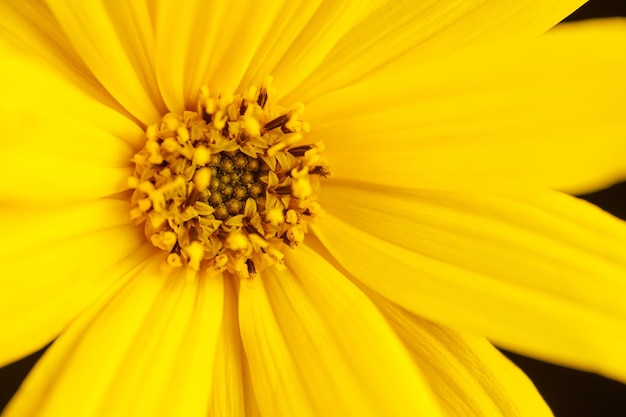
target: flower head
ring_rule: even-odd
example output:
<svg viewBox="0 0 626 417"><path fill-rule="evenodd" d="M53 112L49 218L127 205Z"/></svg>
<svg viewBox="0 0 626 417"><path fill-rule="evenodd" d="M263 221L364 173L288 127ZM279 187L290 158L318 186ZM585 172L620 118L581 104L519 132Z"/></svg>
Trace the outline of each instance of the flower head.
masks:
<svg viewBox="0 0 626 417"><path fill-rule="evenodd" d="M1 71L4 179L0 184L2 222L5 240L0 268L3 323L0 357L6 364L56 339L6 410L6 415L305 415L550 415L530 381L495 350L486 338L525 353L626 379L622 354L626 347L624 294L626 227L592 206L552 190L582 191L623 178L626 122L617 103L626 93L624 56L610 53L626 44L623 22L578 25L540 36L582 1L541 1L299 2L295 1L163 2L3 2L0 51L6 63Z"/></svg>

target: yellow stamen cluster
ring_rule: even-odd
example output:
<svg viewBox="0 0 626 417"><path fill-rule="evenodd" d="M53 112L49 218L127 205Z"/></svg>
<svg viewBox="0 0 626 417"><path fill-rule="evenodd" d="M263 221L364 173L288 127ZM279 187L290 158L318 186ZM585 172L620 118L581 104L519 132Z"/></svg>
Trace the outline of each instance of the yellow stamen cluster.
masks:
<svg viewBox="0 0 626 417"><path fill-rule="evenodd" d="M282 266L284 247L296 247L303 239L307 229L306 221L320 211L316 196L320 178L329 174L326 164L320 157L321 143L309 144L303 141L309 126L300 120L302 104L289 109L270 105L266 88L252 89L245 95L212 97L205 87L200 92L197 111L186 111L182 114L166 113L159 123L148 127L145 146L133 157L135 172L128 183L133 190L131 217L137 224L144 224L145 234L154 246L169 252L165 264L170 267L185 267L192 272L205 272L211 275L227 270L241 277L248 277L271 265Z"/></svg>

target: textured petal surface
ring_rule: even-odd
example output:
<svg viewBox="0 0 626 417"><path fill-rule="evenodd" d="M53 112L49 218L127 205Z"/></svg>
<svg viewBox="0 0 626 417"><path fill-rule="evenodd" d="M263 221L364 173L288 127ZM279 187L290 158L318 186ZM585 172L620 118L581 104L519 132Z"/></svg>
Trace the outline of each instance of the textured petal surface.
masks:
<svg viewBox="0 0 626 417"><path fill-rule="evenodd" d="M328 185L324 189L323 207L330 213L314 230L341 264L366 285L414 313L456 328L470 328L485 335L499 345L547 360L598 372L626 381L626 363L622 360L626 345L626 305L622 302L626 289L626 225L588 203L557 193L522 190L516 195L509 192L436 191L432 190L400 191Z"/></svg>
<svg viewBox="0 0 626 417"><path fill-rule="evenodd" d="M295 56L287 55L275 74L285 73L294 78L301 78L301 83L289 93L286 101L306 101L349 84L366 76L372 75L389 65L394 67L411 66L469 45L507 37L534 37L552 27L583 4L585 0L532 0L528 1L510 0L478 0L474 1L460 0L422 0L418 1L387 1L370 11L355 25L347 31L333 44L331 49L324 51L323 59L310 74L294 73L293 68L301 65ZM323 20L316 23L320 28L327 22ZM317 42L317 37L309 37Z"/></svg>
<svg viewBox="0 0 626 417"><path fill-rule="evenodd" d="M179 111L185 106L193 108L200 87L205 84L214 92L231 94L240 83L244 73L248 68L254 55L267 36L278 31L279 22L290 22L285 13L287 9L297 7L299 3L282 1L260 2L250 0L234 2L213 2L195 1L181 2L165 0L159 2L156 11L157 75L160 89L169 109ZM305 10L315 5L312 1L310 6L305 6Z"/></svg>
<svg viewBox="0 0 626 417"><path fill-rule="evenodd" d="M415 316L377 296L375 300L405 344L409 347L413 357L439 400L442 408L451 416L474 416L478 417L493 416L511 417L518 416L552 416L552 413L528 377L484 338L460 333Z"/></svg>
<svg viewBox="0 0 626 417"><path fill-rule="evenodd" d="M567 26L528 44L506 43L463 52L398 74L371 79L328 95L307 105L307 119L312 125L311 140L324 140L335 178L409 187L437 184L478 184L491 181L521 181L578 192L604 186L626 176L626 119L623 113L623 99L626 95L626 54L626 23L620 19Z"/></svg>
<svg viewBox="0 0 626 417"><path fill-rule="evenodd" d="M440 415L406 351L371 301L356 287L322 258L307 247L300 247L294 256L289 258L287 263L289 270L280 272L269 269L262 279L241 281L239 307L243 344L249 362L254 389L262 414L271 416L314 415L342 416L349 415L369 416Z"/></svg>
<svg viewBox="0 0 626 417"><path fill-rule="evenodd" d="M153 416L182 416L207 415L212 380L211 375L222 310L222 278L188 280L178 274L165 274L159 269L163 257L156 257L128 274L123 281L125 285L113 289L69 327L50 348L31 373L7 408L6 416L55 416L59 415L120 416L148 415Z"/></svg>
<svg viewBox="0 0 626 417"><path fill-rule="evenodd" d="M146 243L139 230L128 225L128 204L114 200L102 200L70 206L42 209L38 207L0 207L0 216L4 239L12 242L4 248L0 257L0 309L2 317L12 318L3 322L3 329L0 335L0 363L4 364L37 350L57 336L66 325L104 290L141 261L141 254L146 252L138 250Z"/></svg>
<svg viewBox="0 0 626 417"><path fill-rule="evenodd" d="M155 76L151 60L154 53L153 28L147 3L118 1L112 2L98 0L89 2L49 1L48 5L64 32L85 64L104 87L128 112L146 125L158 121L164 108L157 90Z"/></svg>
<svg viewBox="0 0 626 417"><path fill-rule="evenodd" d="M231 277L225 280L224 291L224 308L220 333L216 348L216 356L214 362L212 397L210 401L209 416L220 417L256 416L260 414L247 376L247 365L243 352L243 348L239 330L237 295Z"/></svg>
<svg viewBox="0 0 626 417"><path fill-rule="evenodd" d="M122 109L119 105L94 77L81 59L55 18L43 0L36 0L25 2L17 2L9 0L2 0L0 4L0 13L3 17L0 22L0 40L6 48L23 55L36 62L36 66L43 67L59 76L101 102L111 107Z"/></svg>
<svg viewBox="0 0 626 417"><path fill-rule="evenodd" d="M39 67L33 62L0 48L3 53L3 65L0 69L0 86L3 92L3 98L0 102L0 121L4 128L2 143L3 151L0 155L0 163L4 170L4 177L0 184L0 201L18 200L22 203L29 201L63 201L98 197L119 192L127 188L126 181L130 173L129 162L133 152L132 147L142 136L142 130L129 119L97 101L46 67Z"/></svg>

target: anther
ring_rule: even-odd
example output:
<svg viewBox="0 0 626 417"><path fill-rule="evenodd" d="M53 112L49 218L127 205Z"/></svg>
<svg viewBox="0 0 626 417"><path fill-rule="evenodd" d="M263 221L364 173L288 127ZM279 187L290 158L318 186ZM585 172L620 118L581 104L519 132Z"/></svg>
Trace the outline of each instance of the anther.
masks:
<svg viewBox="0 0 626 417"><path fill-rule="evenodd" d="M290 120L290 115L286 114L282 114L284 115L279 116L267 123L263 126L266 131L272 130L285 124Z"/></svg>
<svg viewBox="0 0 626 417"><path fill-rule="evenodd" d="M266 88L261 86L257 101L257 104L262 108L260 109L264 109L266 102L267 104L268 97L268 93Z"/></svg>
<svg viewBox="0 0 626 417"><path fill-rule="evenodd" d="M308 150L313 149L313 147L309 145L305 145L296 147L288 149L290 150L287 151L294 156L299 157L304 156L304 155Z"/></svg>

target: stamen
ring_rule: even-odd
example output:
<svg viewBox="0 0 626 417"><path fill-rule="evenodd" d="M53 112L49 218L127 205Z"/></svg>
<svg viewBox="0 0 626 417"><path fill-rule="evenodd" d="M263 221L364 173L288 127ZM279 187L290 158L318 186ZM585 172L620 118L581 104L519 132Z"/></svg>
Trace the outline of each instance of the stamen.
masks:
<svg viewBox="0 0 626 417"><path fill-rule="evenodd" d="M308 221L320 212L316 194L321 178L330 174L326 164L319 154L321 143L300 145L309 128L300 118L304 106L298 105L288 109L269 104L268 90L263 86L257 93L253 88L244 95L212 96L204 86L200 92L197 111L186 111L181 114L166 113L159 123L146 128L146 144L133 158L136 173L127 182L133 190L131 217L136 224L143 224L146 236L153 245L167 252L164 265L168 268L186 267L188 277L198 273L212 275L226 271L240 277L254 276L269 266L281 267L286 247L295 248L304 238Z"/></svg>

